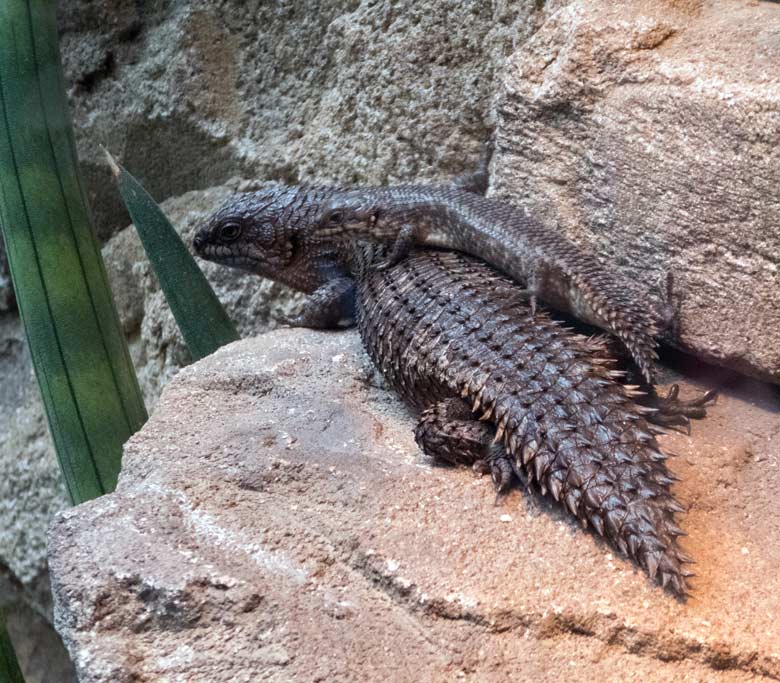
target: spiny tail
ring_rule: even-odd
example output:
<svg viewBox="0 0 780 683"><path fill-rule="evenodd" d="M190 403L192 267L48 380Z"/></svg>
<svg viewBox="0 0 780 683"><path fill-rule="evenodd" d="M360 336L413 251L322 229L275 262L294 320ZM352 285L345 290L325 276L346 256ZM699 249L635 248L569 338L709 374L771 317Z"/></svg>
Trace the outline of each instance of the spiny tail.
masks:
<svg viewBox="0 0 780 683"><path fill-rule="evenodd" d="M623 344L640 370L645 380L650 384L654 383L653 369L658 357L656 350L657 344L656 340L661 331L661 318L652 302L638 296L634 288L615 273L607 271L593 259L582 255L573 268L567 269L572 284L589 307L594 320L599 326L615 335Z"/></svg>
<svg viewBox="0 0 780 683"><path fill-rule="evenodd" d="M669 472L655 435L661 431L644 418L648 410L634 403L635 391L617 382L618 373L608 369L609 359L594 351L594 343L568 334L565 348L558 353L538 351L539 359L526 358L526 366L545 367L545 378L537 372L529 377L529 386L537 388L531 402L526 395L516 402L495 379L495 373L480 378L480 388L471 384L464 386L467 398L474 400L476 412L495 422L498 435L515 461L515 466L539 486L544 495L548 492L586 527L590 525L619 551L634 560L654 579L678 595L687 594L686 578L692 574L682 566L691 560L678 546L676 539L684 533L675 522L673 514L684 510L669 491L675 477ZM550 337L551 322L546 320L544 338L555 349L554 337Z"/></svg>
<svg viewBox="0 0 780 683"><path fill-rule="evenodd" d="M448 396L461 396L473 406L475 417L492 422L518 473L523 473L585 524L589 524L620 552L634 559L651 577L680 596L686 594L687 558L676 542L682 533L673 516L683 508L669 492L673 480L655 436L659 429L647 421L653 410L635 403L636 388L619 383L624 373L611 369L613 362L601 341L576 335L541 312L532 317L527 300L518 286L483 263L454 252L415 253L387 271L360 270L361 332L367 347L388 381L414 405L432 402Z"/></svg>
<svg viewBox="0 0 780 683"><path fill-rule="evenodd" d="M543 314L523 317L516 286L481 264L456 255L429 257L448 270L450 282L439 282L438 287L464 304L457 313L458 325L452 327L466 337L450 340L448 376L458 379L459 394L472 402L476 414L495 423L497 435L515 460L515 466L567 508L585 527L589 524L623 554L635 560L654 579L680 596L687 593L686 578L691 574L682 566L691 560L676 544L682 533L673 516L684 509L669 491L675 478L669 471L655 435L663 430L648 422L653 410L636 404L637 388L619 383L625 373L612 369L614 362L601 339L578 336ZM631 300L618 297L602 271L589 280L600 288L621 314L610 317L614 328L637 349L652 351L654 326L649 315L637 314ZM420 287L439 280L434 268L419 269ZM637 330L648 330L646 344ZM475 372L473 358L481 360ZM459 348L469 351L457 357Z"/></svg>

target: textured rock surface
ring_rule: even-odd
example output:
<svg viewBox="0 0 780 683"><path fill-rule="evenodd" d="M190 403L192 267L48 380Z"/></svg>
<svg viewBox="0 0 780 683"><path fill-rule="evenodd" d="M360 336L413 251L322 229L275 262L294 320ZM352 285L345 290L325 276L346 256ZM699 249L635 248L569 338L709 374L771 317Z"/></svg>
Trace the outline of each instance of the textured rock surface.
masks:
<svg viewBox="0 0 780 683"><path fill-rule="evenodd" d="M129 223L97 145L105 144L160 200L221 183L237 175L271 179L380 181L451 174L475 163L491 125L491 100L502 60L535 29L540 20L536 1L454 4L445 0L359 3L352 0L292 2L154 0L64 0L58 5L62 52L79 151L99 236L105 241ZM47 575L42 538L49 515L66 504L17 318L12 312L14 304L0 243L0 317L0 479L0 566L20 589L7 598L29 600L29 609L45 615ZM126 231L105 247L110 275L148 405L153 406L162 385L189 358L133 234ZM244 333L269 327L269 319L288 305L289 295L278 287L207 267ZM213 190L200 195L186 195L165 207L187 233L193 220L225 198L227 190Z"/></svg>
<svg viewBox="0 0 780 683"><path fill-rule="evenodd" d="M775 395L754 406L736 394L725 396L693 434L664 437L667 448L680 454L671 465L683 479L676 489L692 509L683 519L687 550L698 560L694 599L680 604L542 500L515 490L497 507L490 482L467 471L430 466L412 440L413 421L393 396L378 387L355 333L318 333L306 330L279 330L231 345L179 373L166 388L151 421L129 442L117 493L58 514L49 533L57 624L79 669L82 683L138 680L203 682L266 680L272 681L635 680L754 681L779 677L780 552L779 455L769 440L780 432L780 403Z"/></svg>
<svg viewBox="0 0 780 683"><path fill-rule="evenodd" d="M354 0L283 2L110 0L102 3L68 0L60 4L64 64L72 96L77 139L102 234L107 234L126 224L116 195L109 187L108 176L97 143L106 144L159 200L222 182L236 173L267 179L385 181L453 173L478 158L491 125L491 105L497 70L514 47L528 37L540 20L536 2L453 3L444 0L359 3Z"/></svg>
<svg viewBox="0 0 780 683"><path fill-rule="evenodd" d="M581 243L587 244L647 287L663 281L665 272L672 271L681 301L681 346L713 361L780 382L780 200L777 192L780 176L780 4L765 2L615 2L582 0L558 11L508 62L498 103L498 145L494 181L496 191L518 200Z"/></svg>

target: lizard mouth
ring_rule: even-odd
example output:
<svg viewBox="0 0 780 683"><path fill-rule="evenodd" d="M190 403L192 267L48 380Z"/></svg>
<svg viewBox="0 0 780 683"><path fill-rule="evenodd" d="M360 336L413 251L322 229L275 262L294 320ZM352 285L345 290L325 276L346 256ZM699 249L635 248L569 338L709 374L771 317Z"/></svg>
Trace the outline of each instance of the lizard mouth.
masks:
<svg viewBox="0 0 780 683"><path fill-rule="evenodd" d="M248 254L237 253L230 247L223 245L203 244L195 245L196 251L200 257L206 260L220 264L243 269L251 270L255 270L259 260Z"/></svg>

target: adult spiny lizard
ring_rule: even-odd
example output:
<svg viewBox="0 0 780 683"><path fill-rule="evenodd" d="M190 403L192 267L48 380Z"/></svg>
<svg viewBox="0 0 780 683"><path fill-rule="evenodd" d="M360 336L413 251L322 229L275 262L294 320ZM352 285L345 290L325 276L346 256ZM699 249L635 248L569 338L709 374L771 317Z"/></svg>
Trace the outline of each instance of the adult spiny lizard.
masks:
<svg viewBox="0 0 780 683"><path fill-rule="evenodd" d="M325 288L317 295L315 308L308 314L307 324L315 325L318 317L328 321L341 310L343 290L329 279L320 278L320 256L350 251L355 241L366 240L393 245L387 262L396 263L416 244L453 249L479 257L524 285L534 310L537 297L551 307L615 334L626 347L647 382L651 383L657 336L669 325L669 314L662 315L650 297L639 294L634 284L621 274L602 265L595 256L544 225L522 208L498 199L487 199L474 189L484 189L484 173L478 172L450 185L407 185L391 187L313 188L280 185L232 199L212 220L212 226L223 225L224 241L250 230L262 245L272 240L286 241L285 249L275 252L276 261L261 263L262 273L270 276L297 258L310 261L309 267L297 270L293 285L310 293L324 284Z"/></svg>
<svg viewBox="0 0 780 683"><path fill-rule="evenodd" d="M354 243L350 253L321 251L315 256L298 251L290 232L296 223L294 212L278 219L291 229L262 232L262 241L253 230L224 234L225 222L207 225L195 239L196 250L202 257L260 272L305 291L323 292L323 286L331 282L330 313L316 320L317 326L350 316L355 304L360 331L369 354L388 380L410 404L423 411L415 435L424 452L447 462L462 464L486 463L500 492L505 489L514 475L535 482L587 526L591 525L619 551L635 560L650 576L680 596L686 594L687 558L676 542L682 532L673 518L682 508L669 491L673 480L656 439L659 424L703 415L711 393L684 404L673 397L660 403L660 410L644 407L635 402L636 387L622 384L603 343L574 334L540 310L532 315L528 301L518 286L484 264L461 254L442 252L416 253L389 268L378 269L378 246Z"/></svg>

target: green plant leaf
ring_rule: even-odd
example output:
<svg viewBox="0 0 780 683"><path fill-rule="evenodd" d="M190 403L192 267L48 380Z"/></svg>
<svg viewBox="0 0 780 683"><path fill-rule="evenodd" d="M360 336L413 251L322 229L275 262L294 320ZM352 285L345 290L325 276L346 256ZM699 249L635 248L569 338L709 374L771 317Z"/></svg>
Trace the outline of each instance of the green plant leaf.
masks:
<svg viewBox="0 0 780 683"><path fill-rule="evenodd" d="M187 346L193 358L197 360L213 352L221 346L240 338L235 327L190 252L158 205L135 178L115 161L106 150L106 155L118 184L121 195L133 221L142 243Z"/></svg>
<svg viewBox="0 0 780 683"><path fill-rule="evenodd" d="M24 683L24 678L20 667L10 638L6 628L6 621L5 614L0 613L0 683Z"/></svg>
<svg viewBox="0 0 780 683"><path fill-rule="evenodd" d="M73 503L79 503L114 489L120 468L123 442L143 424L147 417L138 383L115 309L98 243L93 231L77 160L58 50L55 3L26 0L4 0L0 5L0 219L17 299L58 458Z"/></svg>

